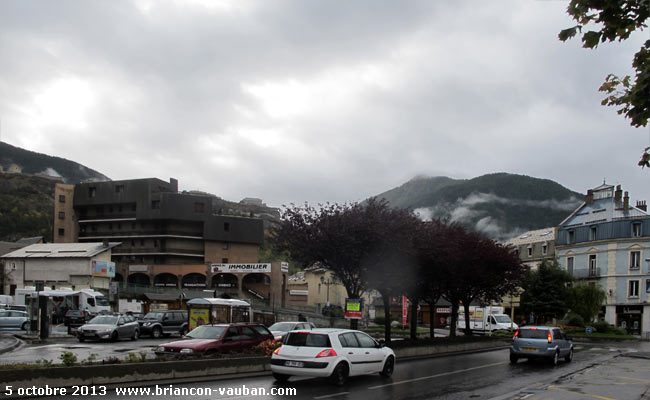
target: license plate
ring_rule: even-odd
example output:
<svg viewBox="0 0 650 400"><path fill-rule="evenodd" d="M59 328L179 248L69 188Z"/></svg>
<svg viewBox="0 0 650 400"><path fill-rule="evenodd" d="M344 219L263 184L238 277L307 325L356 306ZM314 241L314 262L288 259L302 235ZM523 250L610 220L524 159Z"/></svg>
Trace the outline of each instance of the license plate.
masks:
<svg viewBox="0 0 650 400"><path fill-rule="evenodd" d="M290 367L303 367L304 365L304 363L303 362L293 361L286 361L285 364L285 366Z"/></svg>
<svg viewBox="0 0 650 400"><path fill-rule="evenodd" d="M85 331L84 336L93 336L96 334L92 333L86 332Z"/></svg>
<svg viewBox="0 0 650 400"><path fill-rule="evenodd" d="M524 347L523 350L527 352L536 352L537 350L536 348Z"/></svg>

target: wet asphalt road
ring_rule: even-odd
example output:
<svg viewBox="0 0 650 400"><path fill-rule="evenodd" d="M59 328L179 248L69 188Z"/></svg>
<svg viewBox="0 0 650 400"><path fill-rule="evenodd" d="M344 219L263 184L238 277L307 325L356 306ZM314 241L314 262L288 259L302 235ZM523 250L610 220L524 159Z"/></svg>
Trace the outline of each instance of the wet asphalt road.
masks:
<svg viewBox="0 0 650 400"><path fill-rule="evenodd" d="M145 387L141 389L153 391L149 395L142 393L118 396L115 388L108 388L102 399L124 398L177 400L198 399L266 398L379 400L398 399L500 399L610 399L623 400L639 399L638 391L650 385L650 380L644 383L642 375L635 378L628 373L628 383L637 378L636 386L616 387L613 383L599 388L597 384L574 391L576 382L565 383L573 376L581 376L599 369L604 375L613 370L610 363L618 363L619 370L630 364L621 354L631 354L650 350L650 343L630 342L631 343L578 344L574 361L570 363L561 362L556 368L544 362L533 362L521 361L515 365L508 363L508 349L486 352L399 362L391 379L383 380L376 375L351 378L343 387L334 387L325 379L292 378L287 384L277 384L271 376L267 376L186 384L159 385L169 392L155 395L155 387ZM288 392L295 389L296 395L269 395L274 391ZM194 389L195 396L172 392ZM634 365L640 366L648 364L649 360L636 360ZM253 397L251 390L267 393ZM248 395L239 396L245 388L249 390ZM616 389L617 397L611 397L612 388ZM625 372L616 372L617 377Z"/></svg>

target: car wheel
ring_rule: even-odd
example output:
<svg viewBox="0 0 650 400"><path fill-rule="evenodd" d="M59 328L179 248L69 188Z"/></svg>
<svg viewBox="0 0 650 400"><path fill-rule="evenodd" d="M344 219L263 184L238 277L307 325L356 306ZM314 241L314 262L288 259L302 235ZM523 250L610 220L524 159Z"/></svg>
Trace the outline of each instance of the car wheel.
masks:
<svg viewBox="0 0 650 400"><path fill-rule="evenodd" d="M573 358L573 352L574 352L573 348L571 348L568 354L564 358L566 362L571 362Z"/></svg>
<svg viewBox="0 0 650 400"><path fill-rule="evenodd" d="M119 338L119 337L118 333L114 331L111 336L110 340L113 342L117 341Z"/></svg>
<svg viewBox="0 0 650 400"><path fill-rule="evenodd" d="M281 382L287 382L290 377L290 375L275 373L273 373L273 376L276 381Z"/></svg>
<svg viewBox="0 0 650 400"><path fill-rule="evenodd" d="M162 329L159 327L154 327L151 333L151 336L156 339L161 337L162 335Z"/></svg>
<svg viewBox="0 0 650 400"><path fill-rule="evenodd" d="M133 337L132 335L131 340L135 341L138 340L139 336L139 331L136 329L134 332Z"/></svg>
<svg viewBox="0 0 650 400"><path fill-rule="evenodd" d="M21 329L21 330L26 331L27 331L29 327L29 323L30 322L26 321L22 324Z"/></svg>
<svg viewBox="0 0 650 400"><path fill-rule="evenodd" d="M518 361L519 357L513 354L510 354L510 362L514 364L516 364Z"/></svg>
<svg viewBox="0 0 650 400"><path fill-rule="evenodd" d="M386 361L382 370L379 375L384 378L389 378L392 374L394 370L394 366L395 360L394 362L394 357L390 356L389 356Z"/></svg>
<svg viewBox="0 0 650 400"><path fill-rule="evenodd" d="M343 386L347 380L349 373L348 365L343 362L338 364L334 370L330 378L333 384L337 386Z"/></svg>
<svg viewBox="0 0 650 400"><path fill-rule="evenodd" d="M552 357L551 360L551 364L553 365L557 365L559 360L559 351L556 351Z"/></svg>

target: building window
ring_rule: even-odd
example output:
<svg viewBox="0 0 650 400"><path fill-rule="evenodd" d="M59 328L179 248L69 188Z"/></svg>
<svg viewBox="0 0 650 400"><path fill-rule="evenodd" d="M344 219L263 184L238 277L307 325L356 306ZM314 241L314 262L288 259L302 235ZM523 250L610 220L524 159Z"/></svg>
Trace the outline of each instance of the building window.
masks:
<svg viewBox="0 0 650 400"><path fill-rule="evenodd" d="M224 224L224 231L229 232L230 230L230 223L226 222Z"/></svg>
<svg viewBox="0 0 650 400"><path fill-rule="evenodd" d="M202 202L195 202L194 205L194 212L197 213L204 213L205 209L205 204Z"/></svg>
<svg viewBox="0 0 650 400"><path fill-rule="evenodd" d="M595 255L589 255L589 276L598 276L597 261L597 256Z"/></svg>
<svg viewBox="0 0 650 400"><path fill-rule="evenodd" d="M136 229L136 222L132 222L131 224L131 228L134 229Z"/></svg>
<svg viewBox="0 0 650 400"><path fill-rule="evenodd" d="M528 246L527 251L527 253L528 257L532 257L533 250L532 246Z"/></svg>
<svg viewBox="0 0 650 400"><path fill-rule="evenodd" d="M134 211L135 212L137 207L136 204L133 204L132 207L132 211Z"/></svg>
<svg viewBox="0 0 650 400"><path fill-rule="evenodd" d="M222 258L222 263L226 264L227 262L228 264L228 258Z"/></svg>
<svg viewBox="0 0 650 400"><path fill-rule="evenodd" d="M145 240L143 239L140 240L140 245L143 246L145 246Z"/></svg>
<svg viewBox="0 0 650 400"><path fill-rule="evenodd" d="M135 247L136 243L135 245L135 240L131 240L131 246L134 247Z"/></svg>
<svg viewBox="0 0 650 400"><path fill-rule="evenodd" d="M633 298L638 298L639 296L639 281L637 280L632 280L628 281L628 297Z"/></svg>
<svg viewBox="0 0 650 400"><path fill-rule="evenodd" d="M118 212L120 212L120 214L123 210L123 209L122 205L119 205L118 208Z"/></svg>
<svg viewBox="0 0 650 400"><path fill-rule="evenodd" d="M59 228L58 231L58 235L60 236L64 236L65 234L65 230L63 228Z"/></svg>
<svg viewBox="0 0 650 400"><path fill-rule="evenodd" d="M641 226L642 228L641 223L633 223L632 226L632 237L641 237L642 231Z"/></svg>
<svg viewBox="0 0 650 400"><path fill-rule="evenodd" d="M59 195L59 202L61 203L65 203L65 195Z"/></svg>
<svg viewBox="0 0 650 400"><path fill-rule="evenodd" d="M94 187L89 187L88 190L88 195L91 199L92 198L96 197L96 188Z"/></svg>
<svg viewBox="0 0 650 400"><path fill-rule="evenodd" d="M158 240L156 239L154 239L154 247L158 247Z"/></svg>
<svg viewBox="0 0 650 400"><path fill-rule="evenodd" d="M595 241L597 237L597 228L595 227L591 227L590 229L590 233L589 240L591 241Z"/></svg>
<svg viewBox="0 0 650 400"><path fill-rule="evenodd" d="M629 268L632 269L640 269L641 252L639 251L631 251L630 254L630 263Z"/></svg>
<svg viewBox="0 0 650 400"><path fill-rule="evenodd" d="M122 229L121 224L122 223L118 223L117 225L117 229L120 230Z"/></svg>
<svg viewBox="0 0 650 400"><path fill-rule="evenodd" d="M65 219L65 212L59 212L58 214L58 218L62 220Z"/></svg>
<svg viewBox="0 0 650 400"><path fill-rule="evenodd" d="M115 188L115 192L118 193L123 193L124 191L124 185L116 185Z"/></svg>
<svg viewBox="0 0 650 400"><path fill-rule="evenodd" d="M224 242L222 248L224 250L228 250L229 248L229 242Z"/></svg>
<svg viewBox="0 0 650 400"><path fill-rule="evenodd" d="M574 265L574 257L567 257L567 271L571 276L573 275Z"/></svg>
<svg viewBox="0 0 650 400"><path fill-rule="evenodd" d="M154 209L160 209L160 200L153 200L151 203L151 208Z"/></svg>
<svg viewBox="0 0 650 400"><path fill-rule="evenodd" d="M97 232L97 225L92 225L91 227L91 231L93 232Z"/></svg>
<svg viewBox="0 0 650 400"><path fill-rule="evenodd" d="M568 231L568 244L572 244L575 243L575 231L571 230L572 231Z"/></svg>
<svg viewBox="0 0 650 400"><path fill-rule="evenodd" d="M108 207L108 211L109 213L113 213L113 209L114 210L112 205Z"/></svg>
<svg viewBox="0 0 650 400"><path fill-rule="evenodd" d="M543 244L542 247L542 255L547 255L548 246L545 244Z"/></svg>

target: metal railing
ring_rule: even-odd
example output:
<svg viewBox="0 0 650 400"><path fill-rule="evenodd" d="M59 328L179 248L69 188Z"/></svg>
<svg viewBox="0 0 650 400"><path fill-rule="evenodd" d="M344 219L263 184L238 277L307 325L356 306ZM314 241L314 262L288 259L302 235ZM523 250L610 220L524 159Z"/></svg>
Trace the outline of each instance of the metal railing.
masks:
<svg viewBox="0 0 650 400"><path fill-rule="evenodd" d="M573 272L573 277L580 279L596 278L601 276L600 267L594 267L596 268L579 269L575 269Z"/></svg>

